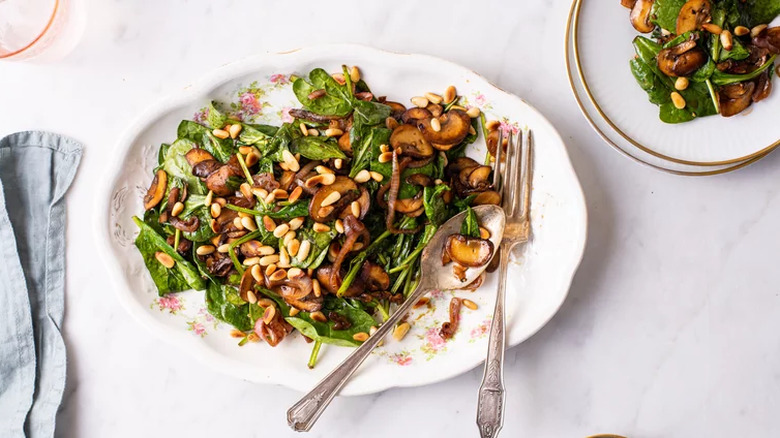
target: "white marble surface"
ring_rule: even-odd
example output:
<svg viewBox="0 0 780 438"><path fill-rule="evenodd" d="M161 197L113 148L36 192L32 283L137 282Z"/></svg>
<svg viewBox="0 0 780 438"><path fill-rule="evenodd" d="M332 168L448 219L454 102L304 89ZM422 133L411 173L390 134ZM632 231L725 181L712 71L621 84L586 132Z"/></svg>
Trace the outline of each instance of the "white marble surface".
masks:
<svg viewBox="0 0 780 438"><path fill-rule="evenodd" d="M525 98L550 118L564 137L586 193L590 215L589 244L564 308L540 333L507 354L508 415L503 436L568 438L610 432L636 437L775 437L780 429L780 304L776 258L778 244L780 155L775 154L738 173L703 179L673 177L639 167L610 150L590 129L576 107L565 76L563 46L569 0L535 0L495 2L387 2L278 2L121 0L93 2L83 42L65 60L47 65L0 63L0 135L26 129L46 129L70 135L86 144L82 167L69 196L67 310L64 332L69 354L69 386L59 418L59 437L216 436L291 437L283 413L301 394L282 388L250 384L220 375L154 338L121 309L94 254L94 187L120 130L151 102L216 67L249 54L282 51L321 42L357 42L395 51L427 53L449 59L481 72L498 85ZM482 370L427 387L392 390L371 396L335 400L310 436L320 437L475 436L475 396Z"/></svg>

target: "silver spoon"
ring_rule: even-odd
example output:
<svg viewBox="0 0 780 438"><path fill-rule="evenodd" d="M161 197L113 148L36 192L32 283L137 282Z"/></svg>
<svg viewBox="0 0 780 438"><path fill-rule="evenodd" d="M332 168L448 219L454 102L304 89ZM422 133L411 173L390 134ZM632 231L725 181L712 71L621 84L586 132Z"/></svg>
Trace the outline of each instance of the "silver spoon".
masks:
<svg viewBox="0 0 780 438"><path fill-rule="evenodd" d="M418 300L430 291L459 289L475 280L490 263L478 268L470 268L466 270L464 281L457 280L451 267L442 267L442 253L445 241L450 235L459 233L465 216L465 211L451 218L440 227L423 251L421 259L421 277L417 287L379 329L356 349L335 369L327 376L310 392L290 408L287 413L288 424L294 431L309 431L332 400L371 352L407 313ZM502 239L506 219L503 209L494 205L484 205L473 208L480 225L488 230L490 234L489 240L493 243L495 255Z"/></svg>

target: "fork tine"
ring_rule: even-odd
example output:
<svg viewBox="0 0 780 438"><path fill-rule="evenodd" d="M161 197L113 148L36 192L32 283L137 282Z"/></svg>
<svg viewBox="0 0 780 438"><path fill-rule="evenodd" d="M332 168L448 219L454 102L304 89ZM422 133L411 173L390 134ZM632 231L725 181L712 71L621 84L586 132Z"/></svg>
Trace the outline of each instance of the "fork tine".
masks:
<svg viewBox="0 0 780 438"><path fill-rule="evenodd" d="M523 130L523 139L524 159L522 162L522 170L521 174L514 183L518 189L522 190L520 201L521 201L519 215L522 219L527 219L529 214L531 186L532 177L533 151L534 144L533 141L533 132L529 129Z"/></svg>
<svg viewBox="0 0 780 438"><path fill-rule="evenodd" d="M503 184L502 171L505 167L502 163L502 159L503 147L497 146L496 150L494 171L493 180L493 184L494 188L500 195L502 192ZM502 141L502 133L503 132L499 131L499 135L498 144L500 145Z"/></svg>
<svg viewBox="0 0 780 438"><path fill-rule="evenodd" d="M519 197L521 193L517 183L522 171L521 165L523 157L523 138L518 134L512 146L514 151L511 167L512 171L510 176L507 181L511 191L510 202L508 209L505 210L508 217L513 217L517 214Z"/></svg>
<svg viewBox="0 0 780 438"><path fill-rule="evenodd" d="M507 143L506 156L503 167L502 188L501 195L502 203L501 205L507 215L510 214L513 198L511 181L512 181L513 164L514 158L517 152L513 146L513 138L510 136ZM503 129L499 135L499 147L503 148L502 140L503 138Z"/></svg>

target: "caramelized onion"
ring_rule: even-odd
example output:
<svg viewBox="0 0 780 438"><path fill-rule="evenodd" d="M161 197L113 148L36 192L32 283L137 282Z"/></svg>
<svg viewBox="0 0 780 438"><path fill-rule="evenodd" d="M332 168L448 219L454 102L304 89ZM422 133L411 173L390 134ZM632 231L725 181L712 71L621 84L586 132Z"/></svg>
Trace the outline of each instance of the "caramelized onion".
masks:
<svg viewBox="0 0 780 438"><path fill-rule="evenodd" d="M413 229L397 229L394 224L396 203L399 189L400 187L400 176L408 162L409 158L405 156L399 164L397 153L394 149L392 156L392 173L388 191L389 189L387 205L388 212L386 218L386 224L387 230L394 234L414 234L420 231L423 226L418 226Z"/></svg>
<svg viewBox="0 0 780 438"><path fill-rule="evenodd" d="M462 299L455 297L453 297L450 303L449 310L449 314L450 320L443 323L440 332L440 336L445 339L451 339L457 331L460 319L460 311L462 304Z"/></svg>

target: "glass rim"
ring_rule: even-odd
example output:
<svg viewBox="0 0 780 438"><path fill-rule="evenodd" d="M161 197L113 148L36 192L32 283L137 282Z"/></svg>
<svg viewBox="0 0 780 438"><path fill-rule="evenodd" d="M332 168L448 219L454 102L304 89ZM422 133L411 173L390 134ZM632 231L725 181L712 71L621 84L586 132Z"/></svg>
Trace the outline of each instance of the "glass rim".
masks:
<svg viewBox="0 0 780 438"><path fill-rule="evenodd" d="M0 53L0 60L6 59L22 53L34 47L46 34L51 28L56 16L59 9L60 4L60 0L54 0L54 6L50 17L46 25L36 37L31 41L27 44L20 48L14 51L4 54Z"/></svg>

